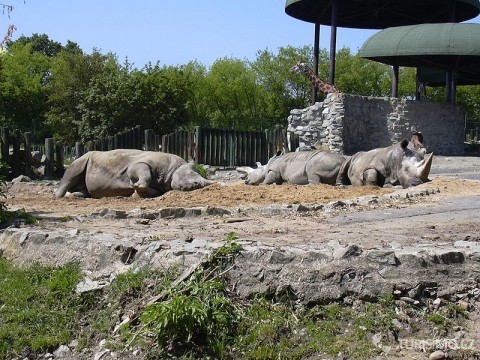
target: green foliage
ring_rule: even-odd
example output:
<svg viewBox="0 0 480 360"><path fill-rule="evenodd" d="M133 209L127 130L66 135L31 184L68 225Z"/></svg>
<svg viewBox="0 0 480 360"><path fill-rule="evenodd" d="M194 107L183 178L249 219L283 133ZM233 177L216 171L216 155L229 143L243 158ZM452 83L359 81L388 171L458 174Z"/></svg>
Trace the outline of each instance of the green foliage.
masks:
<svg viewBox="0 0 480 360"><path fill-rule="evenodd" d="M15 220L22 219L27 224L31 224L35 223L39 220L33 216L25 211L26 210L21 209L13 211L9 211L6 207L4 203L0 202L0 223L3 224L11 222Z"/></svg>
<svg viewBox="0 0 480 360"><path fill-rule="evenodd" d="M303 108L311 104L311 82L301 74L293 73L289 70L299 61L304 61L308 63L313 63L313 49L308 46L297 48L288 46L279 48L277 54L269 50L258 51L256 60L252 64L252 68L257 75L259 85L263 91L265 96L264 105L266 118L287 118L293 108ZM320 73L320 77L325 78L327 62L328 57L326 51L321 51L320 56L321 60ZM264 128L272 127L273 124L265 124Z"/></svg>
<svg viewBox="0 0 480 360"><path fill-rule="evenodd" d="M456 304L447 303L446 305L442 306L438 309L426 315L426 319L431 323L436 326L439 331L445 331L453 326L454 322L459 319L466 319L468 316L468 311Z"/></svg>
<svg viewBox="0 0 480 360"><path fill-rule="evenodd" d="M63 50L52 60L51 75L50 80L46 89L48 96L48 111L46 115L46 123L50 125L55 130L54 135L56 139L63 141L68 144L72 144L76 141L80 139L80 127L82 118L82 114L79 105L88 89L93 78L99 74L103 69L107 60L107 56L101 55L98 51L94 50L91 54L85 54L79 49L74 49L68 50Z"/></svg>
<svg viewBox="0 0 480 360"><path fill-rule="evenodd" d="M17 40L8 42L8 49L16 45L14 44L27 45L31 45L33 52L37 52L42 54L48 57L53 57L57 55L62 49L62 45L58 42L49 39L49 37L45 34L40 34L36 33L31 36L27 37L22 35Z"/></svg>
<svg viewBox="0 0 480 360"><path fill-rule="evenodd" d="M75 326L76 314L78 307L75 294L75 287L79 280L81 275L79 267L73 263L59 268L46 267L35 263L25 269L21 269L0 258L0 273L2 277L0 284L0 320L2 324L0 328L0 358L13 358L27 349L34 352L45 351L69 342L72 338L72 330Z"/></svg>
<svg viewBox="0 0 480 360"><path fill-rule="evenodd" d="M141 303L145 297L157 295L157 293L163 290L170 282L175 273L173 268L167 272L159 271L145 268L141 268L118 275L110 285L101 291L84 293L80 297L79 324L88 324L88 326L78 327L78 332L77 337L80 349L87 347L94 346L102 339L108 338L113 331L116 324L120 322L123 314L132 312L136 312ZM131 322L126 322L119 330L120 337L114 339L110 339L110 347L119 349L123 348L122 342L127 342L131 337Z"/></svg>
<svg viewBox="0 0 480 360"><path fill-rule="evenodd" d="M317 306L310 308L297 307L287 303L276 303L270 302L263 298L257 298L245 312L240 323L233 347L242 350L245 359L269 359L276 358L279 353L281 358L292 359L301 359L324 355L335 356L340 352L349 358L362 359L369 358L380 353L380 349L374 346L370 338L372 333L380 332L388 334L392 326L391 320L395 317L394 307L384 303L371 304L367 303L362 305L355 309L336 304Z"/></svg>
<svg viewBox="0 0 480 360"><path fill-rule="evenodd" d="M166 300L148 306L140 318L145 325L143 332L144 336L153 337L157 345L153 350L160 356L207 357L222 358L226 353L226 345L230 336L234 333L238 316L237 309L233 301L228 295L228 291L222 279L225 269L234 259L241 247L235 242L236 236L231 233L225 240L225 244L210 255L206 262L193 273L188 280L165 292Z"/></svg>
<svg viewBox="0 0 480 360"><path fill-rule="evenodd" d="M77 44L70 41L64 46L44 35L35 34L9 43L7 51L0 54L0 125L32 132L40 139L47 135L72 146L76 140L86 141L114 135L139 125L146 129L153 129L156 134L163 135L179 129L192 129L195 125L242 130L262 130L285 124L291 110L310 106L312 87L310 81L301 74L292 73L290 69L299 59L313 65L313 50L311 46L295 47L279 47L277 51L261 50L253 61L225 57L216 61L209 69L195 60L180 66L164 66L148 64L141 69L134 68L127 58L121 65L113 52L104 55L95 49L88 55ZM392 68L386 65L364 59L347 48L341 48L336 55L335 82L342 92L370 96L389 96L391 91ZM457 103L466 110L467 122L480 119L479 86L459 86L457 93ZM416 69L401 67L399 71L399 96L413 99L416 94ZM325 81L329 76L329 53L321 48L319 55L319 77ZM428 88L422 99L433 101L444 101L446 88ZM319 101L324 95L319 93Z"/></svg>
<svg viewBox="0 0 480 360"><path fill-rule="evenodd" d="M203 165L196 163L195 166L195 171L199 174L204 178L206 179L208 176L208 171Z"/></svg>
<svg viewBox="0 0 480 360"><path fill-rule="evenodd" d="M16 44L9 48L9 56L0 56L0 125L19 129L22 131L30 131L44 135L50 130L44 124L44 117L46 110L46 95L45 86L48 81L49 71L49 58L38 52L32 51L32 44L24 45Z"/></svg>
<svg viewBox="0 0 480 360"><path fill-rule="evenodd" d="M355 94L366 96L387 96L391 94L391 68L383 64L367 60L362 58L358 55L352 55L349 48L343 48L337 53L336 62L336 78L335 82L341 90L346 93Z"/></svg>

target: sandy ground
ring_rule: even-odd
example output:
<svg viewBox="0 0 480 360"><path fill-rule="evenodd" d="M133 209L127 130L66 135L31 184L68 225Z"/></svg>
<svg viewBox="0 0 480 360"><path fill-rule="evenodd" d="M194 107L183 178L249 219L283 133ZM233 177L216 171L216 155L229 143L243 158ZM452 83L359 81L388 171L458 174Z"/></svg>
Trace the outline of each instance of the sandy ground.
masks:
<svg viewBox="0 0 480 360"><path fill-rule="evenodd" d="M342 188L325 185L311 185L307 186L284 184L280 186L275 185L265 186L249 186L244 184L235 170L220 169L211 177L218 182L211 186L190 192L171 191L160 197L149 199L141 199L120 197L97 199L65 198L55 199L53 193L59 181L38 181L25 183L9 184L6 203L11 208L23 208L27 211L40 215L60 216L73 215L89 215L107 208L127 211L137 208L148 209L152 210L167 207L196 207L207 206L234 207L243 205L248 206L264 206L272 204L324 204L336 200L346 200L368 195L379 196L394 192L397 189L370 187L348 187ZM467 158L453 157L437 157L434 162L431 175L432 182L424 184L417 188L440 189L441 195L471 195L480 194L478 182L464 181L464 179L480 179L480 158L474 157Z"/></svg>
<svg viewBox="0 0 480 360"><path fill-rule="evenodd" d="M371 187L334 187L326 185L287 185L253 186L245 185L235 170L219 170L213 178L218 182L208 187L190 192L173 191L154 199L117 198L90 199L69 198L55 199L53 194L58 182L33 182L9 184L6 202L9 209L23 209L44 220L43 226L53 226L78 227L78 223L61 221L67 218L83 217L82 224L99 230L127 236L131 232L146 231L161 239L197 238L218 239L234 231L239 238L279 245L286 244L318 243L334 240L368 242L371 246L393 238L397 241L414 242L420 239L439 238L449 239L453 236L474 236L479 227L478 211L480 207L480 157L435 157L430 177L432 181L411 189L412 194L427 189L434 195L384 201L386 195L403 191L398 189ZM133 219L115 221L90 215L98 213L105 209L128 211L141 208L146 214L167 207L200 207L205 206L220 207L232 209L232 215L171 219L157 219L144 225ZM369 206L339 207L334 211L294 212L278 215L249 211L248 208L263 208L291 204L327 204L333 201L354 199L366 196L376 196L380 201Z"/></svg>

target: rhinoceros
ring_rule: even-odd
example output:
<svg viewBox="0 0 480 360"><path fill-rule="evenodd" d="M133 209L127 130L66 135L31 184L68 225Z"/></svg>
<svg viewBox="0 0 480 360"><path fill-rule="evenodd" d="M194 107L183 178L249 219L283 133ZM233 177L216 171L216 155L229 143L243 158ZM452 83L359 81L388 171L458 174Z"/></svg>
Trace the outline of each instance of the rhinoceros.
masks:
<svg viewBox="0 0 480 360"><path fill-rule="evenodd" d="M429 181L428 177L432 163L433 153L425 155L425 151L417 151L408 147L409 143L407 139L403 139L401 142L384 148L377 148L369 151L356 153L344 162L339 171L337 181L337 185L352 185L356 186L369 185L376 185L382 187L387 184L394 186L399 184L404 188L421 184Z"/></svg>
<svg viewBox="0 0 480 360"><path fill-rule="evenodd" d="M262 165L258 162L256 170L250 167L241 167L237 168L237 172L242 172L247 174L246 184L254 185L263 184L281 184L285 182L293 184L303 185L311 183L316 184L322 183L334 185L340 168L345 159L342 155L325 151L317 150L315 151L306 151L292 152L284 154L278 154L271 158L266 165Z"/></svg>
<svg viewBox="0 0 480 360"><path fill-rule="evenodd" d="M57 198L65 196L68 192L75 196L96 198L118 196L130 196L136 193L139 197L155 197L171 190L177 190L188 191L204 187L212 183L197 173L194 169L194 165L175 155L159 152L125 149L119 149L108 151L90 151L74 161L66 170L55 194Z"/></svg>

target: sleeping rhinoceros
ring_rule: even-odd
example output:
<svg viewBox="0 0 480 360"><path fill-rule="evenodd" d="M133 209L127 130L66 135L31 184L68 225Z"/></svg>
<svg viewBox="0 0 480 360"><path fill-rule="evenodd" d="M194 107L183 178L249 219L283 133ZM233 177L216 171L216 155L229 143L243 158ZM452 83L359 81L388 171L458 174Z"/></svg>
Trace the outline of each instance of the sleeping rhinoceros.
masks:
<svg viewBox="0 0 480 360"><path fill-rule="evenodd" d="M418 185L429 181L428 177L431 166L433 154L425 155L425 151L417 151L408 147L409 143L405 138L401 142L385 148L377 148L369 151L356 153L344 162L339 172L337 180L337 185L352 185L356 186L369 185L376 185L382 187L386 184L394 185L400 185L405 188Z"/></svg>
<svg viewBox="0 0 480 360"><path fill-rule="evenodd" d="M261 183L266 184L281 184L285 182L293 184L305 185L310 183L315 184L323 183L331 185L335 185L338 172L345 159L342 155L319 150L307 151L292 152L284 154L278 154L270 159L266 165L262 165L258 162L256 170L250 167L241 167L237 168L237 172L242 172L247 174L246 184L257 185Z"/></svg>
<svg viewBox="0 0 480 360"><path fill-rule="evenodd" d="M152 197L161 195L170 190L178 190L187 191L201 188L213 182L205 179L194 170L194 166L178 156L170 154L159 152L125 149L119 149L110 151L91 151L77 159L67 168L55 194L57 198L65 196L69 192L76 196L98 198L116 196L129 196L135 193L142 197Z"/></svg>

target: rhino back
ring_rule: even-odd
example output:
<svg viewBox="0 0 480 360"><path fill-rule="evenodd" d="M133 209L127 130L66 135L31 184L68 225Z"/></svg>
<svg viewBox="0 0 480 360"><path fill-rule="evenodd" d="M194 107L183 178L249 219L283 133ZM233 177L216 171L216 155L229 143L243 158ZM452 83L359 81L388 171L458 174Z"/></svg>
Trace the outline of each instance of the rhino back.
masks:
<svg viewBox="0 0 480 360"><path fill-rule="evenodd" d="M145 163L150 166L152 174L152 182L150 186L164 192L171 190L170 185L171 179L175 170L185 162L183 159L175 155L158 152L119 149L105 152L92 152L87 168L86 179L87 188L92 197L119 196L129 196L133 194L134 190L130 183L130 179L127 173L128 167L135 163Z"/></svg>
<svg viewBox="0 0 480 360"><path fill-rule="evenodd" d="M314 151L304 151L288 153L278 158L270 167L269 171L277 171L284 181L295 184L303 184L324 182L325 183L334 184L340 167L344 160L343 156L335 153L331 153L319 150Z"/></svg>

